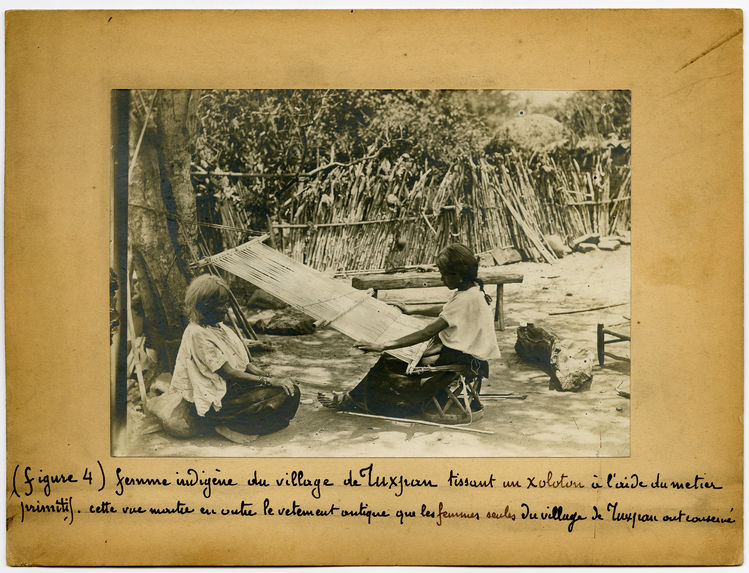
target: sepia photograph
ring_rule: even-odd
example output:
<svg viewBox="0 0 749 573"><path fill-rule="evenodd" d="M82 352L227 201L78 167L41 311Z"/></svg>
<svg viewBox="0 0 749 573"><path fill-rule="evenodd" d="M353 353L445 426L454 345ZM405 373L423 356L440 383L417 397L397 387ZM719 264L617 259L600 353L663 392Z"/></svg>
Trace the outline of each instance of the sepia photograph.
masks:
<svg viewBox="0 0 749 573"><path fill-rule="evenodd" d="M112 454L117 456L206 457L623 457L630 456L630 330L631 100L629 91L415 90L176 90L132 89L112 91L113 184L110 300Z"/></svg>
<svg viewBox="0 0 749 573"><path fill-rule="evenodd" d="M671 566L740 564L743 559L743 156L742 11L736 10L363 10L14 11L6 14L6 464L7 562L16 566Z"/></svg>

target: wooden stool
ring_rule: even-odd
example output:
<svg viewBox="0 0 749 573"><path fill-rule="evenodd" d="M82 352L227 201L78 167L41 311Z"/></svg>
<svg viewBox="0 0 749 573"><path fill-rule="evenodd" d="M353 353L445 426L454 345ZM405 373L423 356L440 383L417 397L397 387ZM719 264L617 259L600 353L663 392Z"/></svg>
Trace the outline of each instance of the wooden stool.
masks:
<svg viewBox="0 0 749 573"><path fill-rule="evenodd" d="M414 369L414 373L445 372L454 372L459 374L458 378L449 384L444 390L446 399L442 405L435 395L422 406L422 415L426 420L444 424L463 424L478 420L483 416L484 409L479 396L480 388L483 378L479 375L472 372L468 367L460 365L445 365L447 366L418 367Z"/></svg>
<svg viewBox="0 0 749 573"><path fill-rule="evenodd" d="M615 343L629 341L631 340L630 329L630 323L624 323L605 328L601 322L597 326L597 349L599 364L603 367L606 354L614 359L629 360L628 358L619 356L609 353L604 350L606 344L610 344ZM606 339L606 335L613 337L613 339Z"/></svg>

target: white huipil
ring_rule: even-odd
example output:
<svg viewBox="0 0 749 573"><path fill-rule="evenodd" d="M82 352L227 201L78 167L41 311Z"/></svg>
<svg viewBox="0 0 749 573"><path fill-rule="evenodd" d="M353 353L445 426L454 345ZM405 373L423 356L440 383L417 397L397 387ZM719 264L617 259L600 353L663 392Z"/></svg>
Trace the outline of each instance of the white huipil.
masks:
<svg viewBox="0 0 749 573"><path fill-rule="evenodd" d="M448 326L439 333L439 337L444 346L466 353L480 360L496 359L502 357L495 336L493 310L486 302L484 293L475 285L463 291L458 290L452 291L439 316L447 322Z"/></svg>

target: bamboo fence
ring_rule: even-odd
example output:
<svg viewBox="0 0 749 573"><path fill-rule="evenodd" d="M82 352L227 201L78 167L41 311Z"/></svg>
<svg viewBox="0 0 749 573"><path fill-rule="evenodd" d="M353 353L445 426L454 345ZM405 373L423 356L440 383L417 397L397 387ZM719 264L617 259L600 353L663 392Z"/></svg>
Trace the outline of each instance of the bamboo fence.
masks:
<svg viewBox="0 0 749 573"><path fill-rule="evenodd" d="M266 222L267 228L252 230L252 213L241 205L247 190L238 178L233 184L237 193L216 201L211 224L214 235L219 233L225 249L236 246L256 232L270 230L275 247L290 257L321 271L353 273L385 268L396 240L406 242L399 267L432 263L437 252L451 242L464 242L477 254L499 248L515 248L525 260L552 262L557 259L546 237L554 234L567 243L590 232L605 236L630 229L630 162L614 166L607 151L576 156L572 153L540 156L517 150L507 154L473 161L470 157L452 166L443 176L437 178L427 166L417 173L396 169L378 158L324 170L311 177L299 178L291 196L277 208L277 214Z"/></svg>

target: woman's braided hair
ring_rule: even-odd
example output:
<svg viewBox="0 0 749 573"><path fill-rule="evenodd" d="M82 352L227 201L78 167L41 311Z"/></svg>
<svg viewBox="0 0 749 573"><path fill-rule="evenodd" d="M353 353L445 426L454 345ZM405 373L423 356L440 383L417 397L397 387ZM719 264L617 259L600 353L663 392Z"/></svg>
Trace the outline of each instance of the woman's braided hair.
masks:
<svg viewBox="0 0 749 573"><path fill-rule="evenodd" d="M449 245L438 254L437 261L437 266L442 270L448 273L457 275L461 278L461 282L458 288L466 288L474 283L478 285L483 294L488 305L491 305L492 297L485 292L483 281L477 277L479 263L478 259L469 248L461 244L454 243Z"/></svg>

